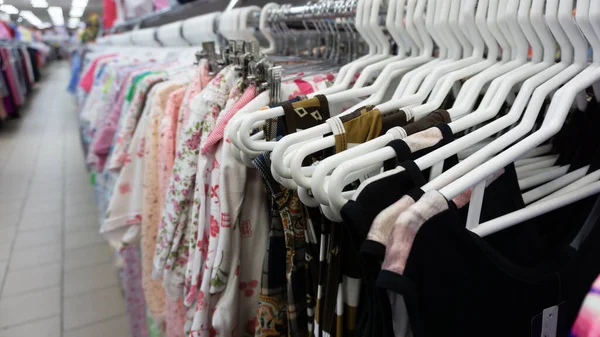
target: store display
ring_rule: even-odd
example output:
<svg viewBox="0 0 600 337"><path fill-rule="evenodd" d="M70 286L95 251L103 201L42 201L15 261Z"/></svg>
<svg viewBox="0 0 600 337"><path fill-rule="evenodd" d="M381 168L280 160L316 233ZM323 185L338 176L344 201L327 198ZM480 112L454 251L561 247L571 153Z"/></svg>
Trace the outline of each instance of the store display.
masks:
<svg viewBox="0 0 600 337"><path fill-rule="evenodd" d="M122 281L133 336L417 336L596 336L593 283L600 274L599 247L600 140L594 129L599 121L599 56L587 63L588 45L600 54L600 3L592 0L393 0L386 4L376 0L321 2L297 6L270 3L263 8L243 7L190 19L204 25L177 23L100 38L79 56L71 87L79 99L79 120L88 165L101 214L99 229L121 261ZM189 36L203 46L189 47Z"/></svg>

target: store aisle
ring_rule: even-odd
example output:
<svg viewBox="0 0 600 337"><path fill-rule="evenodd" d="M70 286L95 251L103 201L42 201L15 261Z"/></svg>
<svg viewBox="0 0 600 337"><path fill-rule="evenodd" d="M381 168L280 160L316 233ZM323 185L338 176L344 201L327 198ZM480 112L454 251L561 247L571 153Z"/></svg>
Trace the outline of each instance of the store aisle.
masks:
<svg viewBox="0 0 600 337"><path fill-rule="evenodd" d="M117 271L113 264L111 251L98 233L98 217L88 176L84 167L73 98L66 91L69 75L68 63L51 64L45 71L45 78L28 100L27 106L22 110L22 120L10 122L0 128L0 337L42 336L47 337L63 336L68 337L124 337L129 335L124 301L119 284Z"/></svg>

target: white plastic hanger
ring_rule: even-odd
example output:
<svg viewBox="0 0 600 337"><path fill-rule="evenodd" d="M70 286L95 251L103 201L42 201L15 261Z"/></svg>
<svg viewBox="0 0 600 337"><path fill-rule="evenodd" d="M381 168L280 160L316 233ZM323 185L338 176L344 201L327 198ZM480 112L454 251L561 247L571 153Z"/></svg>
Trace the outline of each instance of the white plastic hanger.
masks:
<svg viewBox="0 0 600 337"><path fill-rule="evenodd" d="M546 172L533 176L528 180L536 180L536 184L546 183L545 184L529 191L522 195L526 205L527 204L544 197L577 180L584 177L588 172L590 165L588 165L560 177L550 175ZM579 28L587 38L592 48L592 52L600 50L600 41L595 33L590 20L590 3L587 0L583 1L578 1L576 17ZM569 168L570 165L566 165L565 167L549 170L550 173L559 169ZM582 105L578 103L580 109Z"/></svg>
<svg viewBox="0 0 600 337"><path fill-rule="evenodd" d="M253 140L250 136L250 132L257 122L263 122L269 119L279 117L284 115L283 109L281 106L265 110L257 111L244 117L241 123L240 128L238 131L238 135L240 139L240 143L243 143L247 148L249 150L257 152L262 151L272 151L276 142L268 142L257 140ZM357 29L361 35L366 40L370 40L367 36L363 34L363 29L358 27L358 22L361 22L361 18L365 0L359 0L359 4L357 8L357 14L356 19L357 25ZM344 67L342 67L338 76L340 76ZM374 47L369 49L374 51Z"/></svg>
<svg viewBox="0 0 600 337"><path fill-rule="evenodd" d="M471 231L482 237L493 234L502 230L526 221L586 198L600 193L600 181L597 181L583 186L575 190L567 192L559 197L548 199L504 216L499 217L481 224Z"/></svg>
<svg viewBox="0 0 600 337"><path fill-rule="evenodd" d="M284 178L292 178L292 176L289 168L284 165L283 157L291 145L303 140L317 138L331 132L331 127L326 123L317 126L285 137L276 143L272 155L272 171ZM440 14L440 18L446 17L447 19L450 13L449 8L450 3L441 1L437 3L439 11L435 10L435 15ZM441 63L445 62L437 59L426 64L418 69L424 68L428 69L434 67L434 63ZM436 1L429 0L428 14L433 15L433 6ZM400 83L400 87L407 79L408 73ZM425 6L424 2L420 2L421 6ZM419 9L417 8L414 13L417 13ZM241 132L245 132L243 126ZM457 59L460 55L456 55ZM250 148L249 144L245 144ZM444 20L440 20L442 23Z"/></svg>
<svg viewBox="0 0 600 337"><path fill-rule="evenodd" d="M343 177L341 172L350 172L348 167L353 167L358 171L364 172L373 169L373 164L379 164L396 156L395 151L384 144L382 148L376 148L374 142L370 142L362 145L365 150L370 145L368 154L343 163L337 168L332 176L332 181L329 185L330 192L335 190L335 196L331 196L331 192L329 197L337 199L342 206L345 202L340 198L343 187L337 184ZM529 13L531 3L528 1L524 1L520 9L521 17L520 23L525 27L530 25L528 16L522 15L522 13ZM522 39L519 44L521 62L517 61L516 65L526 62L528 44L521 33ZM525 76L513 78L515 81L511 84L506 86L506 92L502 99L497 99L498 103L495 111L498 112L510 88L519 81L521 81L531 74L525 72ZM534 51L538 59L541 59L541 48L536 35L530 33L526 36L533 41ZM508 13L513 17L517 17L517 1L511 1L508 5ZM493 95L494 91L489 91L484 98L482 105L485 103L486 99ZM452 154L448 154L433 164L443 161ZM441 153L445 155L447 152L441 149L433 152ZM514 29L515 35L518 35L519 31ZM502 77L494 81L500 81L505 77ZM391 142L391 136L384 135L383 137L390 138ZM467 143L466 147L473 143ZM322 175L318 178L325 178ZM337 173L337 178L333 178ZM422 170L425 168L420 166ZM322 191L315 193L316 195ZM514 23L513 26L518 26ZM472 113L477 115L477 112ZM467 90L469 88L462 88ZM546 67L551 64L550 62ZM490 117L496 114L494 113Z"/></svg>
<svg viewBox="0 0 600 337"><path fill-rule="evenodd" d="M327 96L329 102L334 103L338 101L342 101L375 90L384 90L391 80L390 76L384 75L392 73L395 67L401 67L414 66L423 63L430 59L433 45L431 42L431 37L428 37L424 54L414 58L410 58L406 60L392 63L385 67L383 76L382 74L373 85L365 88L357 89L353 89ZM282 154L287 153L290 146L306 139L317 138L331 132L330 125L324 124L286 136L275 145L274 151L272 159L276 166L286 166L286 172L289 172L289 165L285 165L280 158L283 158ZM408 19L412 14L411 10L414 9L415 0L409 0L407 16L407 31L411 31L411 26L412 20ZM429 11L428 16L433 20L434 11ZM431 8L433 8L434 2L430 1ZM405 72L401 68L400 72ZM291 175L285 176L291 178ZM274 173L279 174L276 170Z"/></svg>
<svg viewBox="0 0 600 337"><path fill-rule="evenodd" d="M514 129L510 131L477 153L467 159L469 159L481 152L481 157L485 157L480 165L439 191L449 200L471 187L476 185L498 170L516 160L522 155L551 138L560 130L571 107L579 93L596 82L600 79L600 62L596 57L592 64L587 67L587 43L579 33L579 29L572 17L573 0L561 0L559 8L559 20L573 44L575 51L573 64L538 88L534 94L522 122ZM513 137L515 133L523 132L519 127L524 124L530 130L534 122L544 97L564 82L568 82L555 93L541 128L498 155L486 161L490 156L497 152L492 145L498 141L503 148L510 144L513 140L501 139L506 136ZM523 214L531 214L529 210L516 217L523 218ZM590 32L582 31L586 35Z"/></svg>
<svg viewBox="0 0 600 337"><path fill-rule="evenodd" d="M267 40L269 44L268 47L262 49L261 52L265 54L272 54L276 52L276 44L275 40L272 35L272 29L267 25L267 21L269 13L271 10L281 7L276 3L272 3L272 2L265 5L262 9L260 14L259 23L259 30L264 36Z"/></svg>
<svg viewBox="0 0 600 337"><path fill-rule="evenodd" d="M396 139L403 136L402 134L388 133L387 134L366 143L327 158L317 166L312 177L312 182L311 186L312 192L320 203L325 205L329 205L329 199L325 187L325 177L335 168L346 161L379 148L383 147L392 140ZM491 0L490 4L490 8L488 12L488 24L493 34L498 40L503 49L503 60L511 56L511 45L506 40L498 28L497 21L504 21L504 11L502 8L498 9L498 0ZM462 89L467 90L468 86L466 84Z"/></svg>
<svg viewBox="0 0 600 337"><path fill-rule="evenodd" d="M509 113L505 116L485 126L423 157L416 160L417 165L422 169L430 167L463 149L484 139L517 121L523 108L527 104L530 93L540 84L567 67L570 63L572 53L567 51L564 56L560 65L556 65L544 72L527 80L521 89L518 97ZM345 181L343 177L351 172L360 170L364 167L359 161L342 163L333 173L329 185L329 198L334 205L341 208L345 202L338 191L339 185ZM459 177L465 174L477 164L468 165L473 159L474 154L423 187L425 191L439 188ZM556 7L558 0L551 0L547 2L546 15L548 22L562 49L571 50L569 41L558 27L557 23L552 21L552 17L556 18ZM554 50L549 50L548 43L549 39L543 39L545 47L545 55L546 67L554 62ZM396 154L390 149L386 156L377 158L368 158L369 162L382 162ZM508 91L517 81L505 85L504 92L500 97L505 98ZM499 110L503 100L497 100L495 111ZM456 132L455 125L462 120L450 123L452 130ZM512 141L518 137L509 139L504 136L505 141ZM538 29L542 36L546 30ZM463 118L472 116L480 118L474 113ZM535 15L539 15L539 12L531 12ZM544 102L542 97L539 105ZM515 78L521 81L525 78ZM533 109L532 102L529 110ZM480 153L484 150L480 150L476 153Z"/></svg>
<svg viewBox="0 0 600 337"><path fill-rule="evenodd" d="M290 161L291 166L290 169L292 176L297 184L305 188L311 188L311 179L303 174L301 167L303 160L312 153L331 147L335 146L335 140L333 135L328 137L319 139L314 143L301 147ZM469 0L465 7L464 5L463 17L467 17L466 21L470 24L469 28L477 30L475 26L474 8L476 3L472 0ZM483 56L483 41L478 33L474 33L470 35L476 42L477 47L475 49L480 51L475 51L476 57ZM483 0L479 5L478 10L480 16L484 16L487 11L487 0ZM477 65L489 66L496 62L494 53L494 60L489 62L486 61L477 63ZM465 72L454 77L457 79L464 77ZM494 47L496 47L494 42Z"/></svg>
<svg viewBox="0 0 600 337"><path fill-rule="evenodd" d="M479 88L483 88L486 83L518 67L520 73L540 62L542 57L542 47L538 36L535 32L532 23L537 24L541 29L545 29L542 16L543 1L537 1L537 8L531 8L531 0L526 1L521 1L518 8L518 16L508 15L509 19L513 18L518 19L518 22L510 22L511 27L520 27L521 29L513 29L513 35L516 39L517 43L517 59L506 64L496 63L491 67L467 81L456 99L455 106L449 109L448 111L452 119L456 120L469 112L475 103L479 95ZM442 92L433 98L428 100L425 105L409 108L416 119L438 108L443 101L450 87L450 83L445 83L446 87ZM486 93L484 100L493 97L493 93L497 92L500 81L493 81ZM521 67L527 60L527 51L529 44L535 53L532 53L532 62L528 63L526 67ZM517 11L516 3L508 2L509 11ZM488 52L493 52L493 57L488 57L488 62L497 55L497 50L492 50L488 47ZM490 10L496 10L497 4L491 4ZM539 15L533 15L536 9L539 11ZM482 33L488 33L487 29L481 29ZM551 36L545 33L551 41ZM438 83L435 87L443 85ZM532 22L536 18L536 23ZM515 72L512 74L519 74Z"/></svg>
<svg viewBox="0 0 600 337"><path fill-rule="evenodd" d="M430 59L432 51L433 45L431 38L424 29L423 20L419 19L411 20L414 11L414 15L419 18L425 7L425 2L421 2L421 6L415 7L416 0L409 0L407 11L406 19L407 24L406 29L409 33L412 40L418 40L420 35L425 43L425 48L420 56L411 58L401 61L394 62L385 67L384 74L392 74L389 76L384 75L379 77L373 85L365 88L353 89L327 96L330 103L334 103L338 101L343 101L376 90L382 91L386 90L392 78L401 73L405 72L406 68L415 66L423 63ZM286 167L286 172L289 172L290 162L292 158L289 154L289 147L310 138L314 138L316 133L320 133L320 136L331 132L329 125L325 123L316 127L294 133L285 137L276 144L272 156L273 165L282 166ZM298 188L294 181L289 180L290 174L283 178L276 171L272 169L273 176L278 181L288 188ZM300 195L304 203L312 205L316 202L306 191L300 190ZM435 1L429 1L427 15L428 21L432 22L435 14L433 8L435 5ZM279 159L282 153L287 155L281 162ZM392 69L401 67L406 67L395 71ZM401 22L398 16L395 20Z"/></svg>
<svg viewBox="0 0 600 337"><path fill-rule="evenodd" d="M359 0L358 3L356 20L363 22L362 29L363 37L369 45L369 54L341 68L332 86L318 93L321 94L329 94L346 89L354 78L356 73L370 64L388 58L390 54L390 48L389 43L379 25L379 12L382 0ZM365 76L369 76L369 74L362 74Z"/></svg>
<svg viewBox="0 0 600 337"><path fill-rule="evenodd" d="M404 42L404 37L406 33L402 23L404 16L404 11L401 9L396 10L396 5L403 9L405 0L392 0L390 3L386 17L386 26L391 33L394 40L399 47L398 55L390 57L365 67L351 89L341 91L325 95L330 104L342 102L369 95L378 91L390 83L392 79L405 72L409 69L425 62L431 58L431 52L424 51L426 57L416 57L406 58L407 47ZM381 71L375 82L371 85L364 87L365 82L377 71ZM325 90L318 93L324 94ZM317 94L312 94L308 96L313 96Z"/></svg>
<svg viewBox="0 0 600 337"><path fill-rule="evenodd" d="M391 141L395 139L401 138L405 135L394 132L388 132L388 133L368 142L334 155L322 161L315 169L311 181L311 190L316 199L323 205L329 205L329 197L326 191L326 180L327 174L340 165L361 155L366 154L386 146ZM510 45L506 41L498 30L494 29L497 35L502 36L503 41L500 43L505 46L503 55L506 57L510 54ZM499 21L504 20L503 14L497 17L498 13L503 13L503 10L498 10L498 12L488 12L488 16L494 16L492 21L495 27L497 18ZM378 168L376 163L376 166L371 165L368 170L363 170L364 175ZM489 5L498 4L497 0L492 0ZM318 148L316 144L312 150ZM497 9L496 5L493 9ZM310 151L307 148L306 152Z"/></svg>
<svg viewBox="0 0 600 337"><path fill-rule="evenodd" d="M452 0L452 3L446 2L442 2L442 10L444 14L448 9L451 16L450 24L442 32L450 43L450 48L451 57L449 61L443 61L435 66L433 71L419 69L406 88L399 86L393 96L391 101L378 105L377 108L383 113L387 113L396 109L405 107L422 102L429 94L436 84L445 75L451 72L468 66L482 59L479 58L468 57L462 54L463 49L467 54L471 50L468 45L463 45L461 50L460 41L452 35L453 32L461 30L455 24L455 18L460 13L456 10L460 7L460 0ZM422 82L420 76L426 75ZM412 91L418 87L417 92Z"/></svg>

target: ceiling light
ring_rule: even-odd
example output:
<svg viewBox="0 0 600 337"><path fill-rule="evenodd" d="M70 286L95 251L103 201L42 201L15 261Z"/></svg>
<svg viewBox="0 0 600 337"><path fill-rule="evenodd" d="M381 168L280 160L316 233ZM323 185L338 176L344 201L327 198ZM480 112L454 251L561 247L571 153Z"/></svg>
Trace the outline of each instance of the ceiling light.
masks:
<svg viewBox="0 0 600 337"><path fill-rule="evenodd" d="M39 28L40 27L42 26L42 21L32 12L28 10L24 10L20 12L20 16L26 20L34 26Z"/></svg>
<svg viewBox="0 0 600 337"><path fill-rule="evenodd" d="M72 0L72 7L86 7L88 3L88 0Z"/></svg>
<svg viewBox="0 0 600 337"><path fill-rule="evenodd" d="M77 28L80 22L80 19L78 18L69 18L68 23L68 28L74 29Z"/></svg>
<svg viewBox="0 0 600 337"><path fill-rule="evenodd" d="M70 18L71 17L75 17L78 18L82 17L85 10L85 6L84 8L78 7L72 7L69 13Z"/></svg>
<svg viewBox="0 0 600 337"><path fill-rule="evenodd" d="M0 6L0 11L1 11L8 14L18 14L19 12L19 11L15 6L7 4L4 4Z"/></svg>
<svg viewBox="0 0 600 337"><path fill-rule="evenodd" d="M46 0L31 0L31 3L32 7L37 8L47 8L48 6L48 4Z"/></svg>
<svg viewBox="0 0 600 337"><path fill-rule="evenodd" d="M51 19L55 26L64 26L64 19L63 12L61 7L53 6L48 8L48 12Z"/></svg>

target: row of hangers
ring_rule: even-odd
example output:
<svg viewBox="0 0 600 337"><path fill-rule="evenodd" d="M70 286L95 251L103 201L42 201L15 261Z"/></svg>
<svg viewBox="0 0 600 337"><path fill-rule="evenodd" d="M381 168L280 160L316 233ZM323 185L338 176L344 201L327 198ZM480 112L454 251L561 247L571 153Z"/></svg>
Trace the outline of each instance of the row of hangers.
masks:
<svg viewBox="0 0 600 337"><path fill-rule="evenodd" d="M368 47L365 55L341 67L332 86L309 96L325 95L330 105L358 97L368 97L332 119L366 105L373 105L384 114L402 107L418 120L437 109L451 92L456 92L455 104L448 110L452 120L449 126L454 134L477 128L447 145L415 160L421 170L432 168L431 181L421 188L425 191L437 190L449 200L473 187L467 227L480 235L486 235L600 192L600 171L588 172L589 166L567 174L564 167L552 167L552 160L530 162L539 166L540 172L523 180L524 185L539 186L524 194L527 208L479 225L479 216L487 178L510 163L547 154L551 147L543 144L559 132L574 102L582 111L587 103L586 88L593 87L596 98L600 98L600 59L595 52L600 52L600 3L592 0L577 0L574 16L574 0L391 0L384 11L382 0L357 0L355 17L349 21ZM268 142L251 131L269 119L283 116L283 108L277 107L247 114L232 122L237 123L228 136L239 150L238 159L247 164L262 151L271 151L272 173L282 185L298 190L302 201L309 206L320 206L326 216L334 221L341 221L340 209L353 195L355 191L344 191L345 186L368 173L379 170L384 162L397 154L386 144L404 135L392 132L327 158L316 165L301 167L305 157L335 145L330 124L326 123L288 135L276 142ZM472 148L476 149L456 166L442 174L443 160ZM552 99L540 128L533 129L547 97ZM502 104L511 102L508 114L498 117ZM379 22L382 10L385 14L385 31ZM588 63L588 45L592 51L592 60ZM375 74L379 74L372 84L366 85ZM388 91L393 92L391 99L384 99ZM489 139L502 131L501 137ZM359 76L351 87L357 71ZM467 80L458 88L461 79Z"/></svg>

